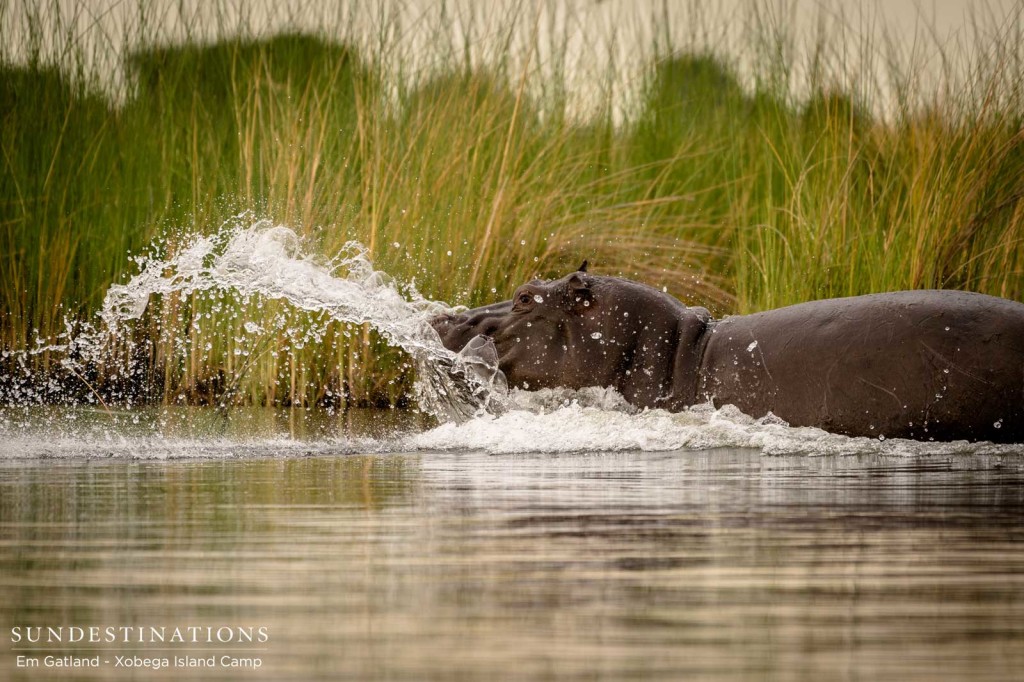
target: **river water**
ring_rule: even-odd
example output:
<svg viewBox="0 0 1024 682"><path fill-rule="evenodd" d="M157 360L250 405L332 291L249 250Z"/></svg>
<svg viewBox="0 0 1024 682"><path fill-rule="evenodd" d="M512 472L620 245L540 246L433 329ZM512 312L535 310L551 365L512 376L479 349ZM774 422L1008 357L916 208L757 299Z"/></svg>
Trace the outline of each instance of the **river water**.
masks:
<svg viewBox="0 0 1024 682"><path fill-rule="evenodd" d="M21 410L0 420L0 679L550 679L554 680L693 679L1017 680L1024 669L1024 457L1019 448L874 449L862 438L841 453L799 452L802 440L791 433L791 451L733 447L642 449L639 435L602 449L584 410L558 413L563 432L590 429L589 448L542 452L463 443L446 450L431 448L441 436L454 438L464 431L426 428L421 417L405 413L236 412L228 417L206 410L151 413L137 428L103 429L113 417L83 410ZM33 627L250 628L255 641L168 643L111 641L42 643L25 641ZM99 668L47 668L45 656L96 658ZM168 669L117 666L117 658L168 657ZM172 667L179 656L216 659L212 668ZM551 444L539 418L538 449ZM39 668L18 667L19 656L39 660ZM229 666L256 660L260 668ZM786 428L746 425L755 431Z"/></svg>

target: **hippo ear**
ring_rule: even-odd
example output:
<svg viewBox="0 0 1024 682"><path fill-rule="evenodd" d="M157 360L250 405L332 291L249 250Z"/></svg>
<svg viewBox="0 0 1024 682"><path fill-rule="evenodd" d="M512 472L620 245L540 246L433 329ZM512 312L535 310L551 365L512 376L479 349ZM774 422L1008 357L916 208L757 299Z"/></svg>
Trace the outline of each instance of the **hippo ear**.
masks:
<svg viewBox="0 0 1024 682"><path fill-rule="evenodd" d="M578 272L587 272L588 262L588 260L584 260L578 269Z"/></svg>
<svg viewBox="0 0 1024 682"><path fill-rule="evenodd" d="M592 291L586 277L579 271L569 275L567 282L566 300L570 309L576 309L581 310L589 306L593 299Z"/></svg>

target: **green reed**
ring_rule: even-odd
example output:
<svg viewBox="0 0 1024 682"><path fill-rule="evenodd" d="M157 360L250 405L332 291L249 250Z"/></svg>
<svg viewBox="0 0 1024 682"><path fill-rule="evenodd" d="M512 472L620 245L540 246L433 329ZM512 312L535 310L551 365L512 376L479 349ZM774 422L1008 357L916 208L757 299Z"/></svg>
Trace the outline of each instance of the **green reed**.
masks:
<svg viewBox="0 0 1024 682"><path fill-rule="evenodd" d="M587 257L596 272L635 277L718 314L754 311L810 299L912 288L951 287L1024 299L1024 113L1020 13L993 30L974 25L966 81L927 91L916 84L914 63L898 56L894 40L861 47L856 58L838 47L849 41L843 25L820 31L806 64L792 60L792 36L761 9L752 13L746 47L756 66L742 86L734 65L656 31L638 104L624 109L610 86L588 117L574 116L566 92L565 39L536 37L515 60L499 52L482 68L463 51L433 46L413 58L389 60L386 19L376 48L357 48L308 35L251 36L243 25L226 27L235 38L160 46L141 4L130 55L106 55L107 61L123 59L129 79L123 102L101 95L84 53L109 43L80 44L26 4L28 55L0 54L0 336L4 350L22 349L62 331L65 318L85 319L99 307L106 288L134 271L132 258L160 236L163 250L172 254L187 232L211 232L243 209L299 231L311 249L330 258L353 238L367 246L376 266L433 298L470 306L509 296L516 285L534 276L560 276ZM221 404L401 404L409 394L410 363L368 329L335 324L303 342L280 330L249 334L243 325L284 315L298 331L317 325L279 304L191 295L155 301L132 333L146 345L140 400ZM894 85L886 119L877 116L879 92L852 66L882 61ZM442 21L430 46L459 45ZM808 95L798 97L792 84L796 72L809 74ZM29 360L44 376L56 359L42 352ZM101 392L117 382L100 369L89 387ZM513 12L496 23L510 37L519 15ZM60 60L46 57L46 41L56 39ZM433 67L426 78L413 77L423 63Z"/></svg>

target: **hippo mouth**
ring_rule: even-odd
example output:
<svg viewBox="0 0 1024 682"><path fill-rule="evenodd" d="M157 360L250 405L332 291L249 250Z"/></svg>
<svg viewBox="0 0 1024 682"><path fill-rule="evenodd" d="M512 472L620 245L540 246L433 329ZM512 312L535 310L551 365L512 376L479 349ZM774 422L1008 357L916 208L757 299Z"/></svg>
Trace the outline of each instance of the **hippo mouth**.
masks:
<svg viewBox="0 0 1024 682"><path fill-rule="evenodd" d="M473 310L458 314L444 314L436 316L428 322L437 333L441 342L447 349L457 353L461 352L475 339L479 337L490 340L492 348L494 344L493 335L501 329L500 321L506 311L505 304L498 304L494 306L488 306L480 312ZM492 312L492 308L498 308L498 311Z"/></svg>
<svg viewBox="0 0 1024 682"><path fill-rule="evenodd" d="M482 386L486 387L490 390L504 393L508 393L508 382L505 374L500 368L500 362L498 352L493 339L485 335L475 335L456 353L466 370L467 374L471 376Z"/></svg>

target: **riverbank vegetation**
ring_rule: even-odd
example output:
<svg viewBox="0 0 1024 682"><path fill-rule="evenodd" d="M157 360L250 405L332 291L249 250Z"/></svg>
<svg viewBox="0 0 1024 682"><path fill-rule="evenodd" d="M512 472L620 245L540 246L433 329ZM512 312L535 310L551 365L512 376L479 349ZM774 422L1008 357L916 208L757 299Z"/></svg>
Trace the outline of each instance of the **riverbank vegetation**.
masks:
<svg viewBox="0 0 1024 682"><path fill-rule="evenodd" d="M263 37L240 31L211 43L192 40L167 45L138 38L122 56L126 78L122 97L102 92L74 37L67 37L57 60L47 56L44 18L25 9L26 48L20 55L0 47L0 335L4 351L20 351L60 335L67 319L87 319L99 308L107 287L134 272L134 258L158 238L162 254L172 254L186 233L211 233L242 210L290 226L307 240L307 248L330 258L352 239L365 244L376 266L434 299L470 306L505 297L533 275L560 276L587 257L594 272L631 276L720 314L751 312L817 298L916 288L961 288L1024 300L1024 44L1020 14L967 29L962 69L925 88L912 60L900 61L898 45L883 43L866 48L889 75L884 94L865 67L823 32L800 61L792 58L793 37L773 22L755 21L747 63L676 42L653 26L647 65L631 99L609 85L583 115L573 109L564 58L570 43L537 39L484 62L450 39L424 42L429 74L416 78L415 63L386 60L388 27L380 28L379 52L325 36L289 32ZM261 354L250 353L244 322L285 315L301 328L304 315L277 305L238 301L225 308L204 297L170 296L153 302L132 334L149 342L133 377L135 400L294 405L401 404L410 390L409 364L367 329L335 325L315 344L298 344L283 330L260 340ZM62 377L55 352L4 357L8 388L28 374L61 387L38 395L108 396L123 376L99 367L89 377Z"/></svg>

